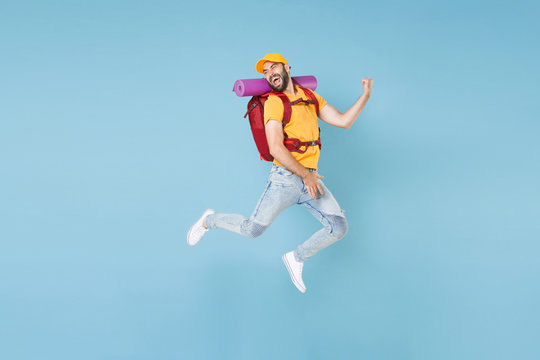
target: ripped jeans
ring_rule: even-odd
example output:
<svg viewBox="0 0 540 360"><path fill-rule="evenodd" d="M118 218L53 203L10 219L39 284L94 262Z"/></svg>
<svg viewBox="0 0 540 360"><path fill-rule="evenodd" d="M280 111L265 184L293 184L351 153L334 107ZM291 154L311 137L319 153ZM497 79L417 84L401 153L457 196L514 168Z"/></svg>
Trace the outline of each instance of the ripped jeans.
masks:
<svg viewBox="0 0 540 360"><path fill-rule="evenodd" d="M212 214L207 216L204 221L207 228L212 229L219 228L234 232L247 237L254 238L262 234L282 211L295 204L302 205L318 220L325 226L315 233L307 240L298 246L295 252L297 260L303 262L308 259L322 249L330 245L346 235L348 228L346 219L338 203L323 182L319 179L323 194L314 199L309 196L302 179L284 167L273 165L266 187L253 212L249 219L237 214Z"/></svg>

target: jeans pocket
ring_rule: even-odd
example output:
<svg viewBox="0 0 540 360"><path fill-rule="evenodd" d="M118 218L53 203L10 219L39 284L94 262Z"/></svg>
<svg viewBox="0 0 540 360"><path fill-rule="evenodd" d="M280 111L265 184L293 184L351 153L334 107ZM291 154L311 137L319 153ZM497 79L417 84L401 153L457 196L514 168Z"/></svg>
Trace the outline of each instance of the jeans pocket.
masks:
<svg viewBox="0 0 540 360"><path fill-rule="evenodd" d="M295 175L291 171L285 168L277 168L279 169L275 172L278 174L284 176L290 176Z"/></svg>
<svg viewBox="0 0 540 360"><path fill-rule="evenodd" d="M274 185L280 187L290 187L294 186L294 178L291 172L291 175L282 175L278 173L276 173L272 175L271 180L272 185Z"/></svg>

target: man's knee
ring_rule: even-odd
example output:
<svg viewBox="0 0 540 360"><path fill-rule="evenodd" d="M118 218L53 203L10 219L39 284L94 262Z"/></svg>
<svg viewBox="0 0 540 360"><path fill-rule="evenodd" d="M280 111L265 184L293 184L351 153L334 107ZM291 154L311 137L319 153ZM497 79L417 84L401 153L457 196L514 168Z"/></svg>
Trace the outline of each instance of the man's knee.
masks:
<svg viewBox="0 0 540 360"><path fill-rule="evenodd" d="M346 219L344 215L331 215L329 216L330 224L330 232L333 237L339 240L340 239L344 237L348 231L348 224Z"/></svg>
<svg viewBox="0 0 540 360"><path fill-rule="evenodd" d="M248 237L251 238L255 238L263 234L268 227L267 225L263 225L250 220L246 220L242 226L243 234Z"/></svg>

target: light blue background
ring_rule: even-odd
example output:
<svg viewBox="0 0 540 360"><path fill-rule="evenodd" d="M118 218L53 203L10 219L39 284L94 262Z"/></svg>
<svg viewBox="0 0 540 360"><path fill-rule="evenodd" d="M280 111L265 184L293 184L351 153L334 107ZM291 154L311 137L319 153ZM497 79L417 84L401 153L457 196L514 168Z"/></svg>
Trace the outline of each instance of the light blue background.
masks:
<svg viewBox="0 0 540 360"><path fill-rule="evenodd" d="M539 6L532 1L413 1L178 2L172 1L3 1L0 14L0 359L539 359L540 250L539 39ZM349 131L322 125L324 148L319 169L349 218L350 230L346 238L316 256L305 265L306 295L299 294L290 281L280 257L321 227L303 208L288 209L261 238L251 240L223 231L210 232L196 248L187 247L185 236L189 227L206 207L249 215L265 184L269 165L258 158L244 114L248 98L238 98L231 91L235 79L258 77L254 63L267 52L282 52L292 65L293 75L317 75L319 94L344 112L361 94L361 78L374 78L373 95L356 124Z"/></svg>

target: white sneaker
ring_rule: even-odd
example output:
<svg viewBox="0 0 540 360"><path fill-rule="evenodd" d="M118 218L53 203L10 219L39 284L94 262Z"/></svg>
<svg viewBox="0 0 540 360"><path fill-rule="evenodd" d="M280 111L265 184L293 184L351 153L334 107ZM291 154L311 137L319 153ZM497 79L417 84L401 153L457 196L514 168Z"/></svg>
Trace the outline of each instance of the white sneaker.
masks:
<svg viewBox="0 0 540 360"><path fill-rule="evenodd" d="M292 251L287 253L282 256L284 262L290 275L292 281L297 288L300 292L304 293L306 292L306 288L302 279L303 262L297 261L294 255L294 251Z"/></svg>
<svg viewBox="0 0 540 360"><path fill-rule="evenodd" d="M210 214L214 214L216 212L211 209L207 209L197 221L190 229L187 236L187 241L188 245L193 246L197 245L197 244L208 230L202 224L204 219Z"/></svg>

